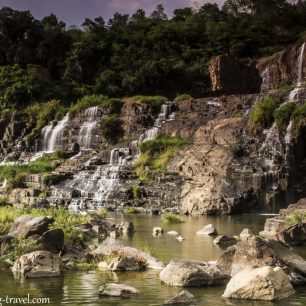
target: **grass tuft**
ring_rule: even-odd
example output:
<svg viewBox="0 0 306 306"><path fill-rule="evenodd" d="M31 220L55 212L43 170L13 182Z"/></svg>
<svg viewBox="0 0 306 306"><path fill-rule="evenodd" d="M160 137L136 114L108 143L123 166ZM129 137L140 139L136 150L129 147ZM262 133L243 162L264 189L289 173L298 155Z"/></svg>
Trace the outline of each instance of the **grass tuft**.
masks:
<svg viewBox="0 0 306 306"><path fill-rule="evenodd" d="M166 213L162 215L162 220L163 222L171 224L184 223L185 221L180 215L173 213L169 212L171 213Z"/></svg>

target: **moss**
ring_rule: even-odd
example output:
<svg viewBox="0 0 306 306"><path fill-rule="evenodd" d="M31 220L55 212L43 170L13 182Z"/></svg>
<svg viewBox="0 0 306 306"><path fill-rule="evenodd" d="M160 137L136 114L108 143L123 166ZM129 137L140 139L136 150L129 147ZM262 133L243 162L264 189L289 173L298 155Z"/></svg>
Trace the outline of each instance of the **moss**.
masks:
<svg viewBox="0 0 306 306"><path fill-rule="evenodd" d="M265 96L254 106L250 114L250 115L249 119L252 125L259 128L269 128L272 124L274 120L274 115L273 117L274 112L279 105L280 105L280 101L279 98L271 96Z"/></svg>
<svg viewBox="0 0 306 306"><path fill-rule="evenodd" d="M291 102L288 102L281 105L281 106L274 111L273 115L275 119L275 121L278 127L280 128L288 125L292 114L294 111L295 107L295 103Z"/></svg>

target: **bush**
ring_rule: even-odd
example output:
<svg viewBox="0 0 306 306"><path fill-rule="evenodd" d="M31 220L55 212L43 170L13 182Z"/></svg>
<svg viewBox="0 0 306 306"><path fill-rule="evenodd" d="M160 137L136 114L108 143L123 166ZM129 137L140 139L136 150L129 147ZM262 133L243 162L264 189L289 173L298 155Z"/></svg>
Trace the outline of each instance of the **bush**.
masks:
<svg viewBox="0 0 306 306"><path fill-rule="evenodd" d="M162 215L162 221L168 223L172 224L179 223L183 223L185 222L183 218L180 215L172 213L166 213Z"/></svg>
<svg viewBox="0 0 306 306"><path fill-rule="evenodd" d="M255 127L264 128L268 128L272 125L274 118L273 114L275 110L279 105L280 104L280 100L278 98L270 96L265 96L254 106L251 112L249 117L250 121Z"/></svg>
<svg viewBox="0 0 306 306"><path fill-rule="evenodd" d="M167 164L175 152L181 148L186 142L178 137L171 137L164 135L159 135L156 139L152 140L145 141L140 144L140 155L134 165L137 174L140 180L147 180L149 177L148 169L158 172L162 172L166 171Z"/></svg>
<svg viewBox="0 0 306 306"><path fill-rule="evenodd" d="M103 137L109 142L113 144L114 144L118 143L120 139L122 139L124 135L124 131L122 127L123 121L118 118L114 116L104 116L100 123L100 129Z"/></svg>
<svg viewBox="0 0 306 306"><path fill-rule="evenodd" d="M295 103L291 102L286 102L288 103L283 104L278 108L274 111L273 116L274 114L275 121L278 127L283 127L288 125L292 114L295 108Z"/></svg>
<svg viewBox="0 0 306 306"><path fill-rule="evenodd" d="M179 102L192 99L192 98L193 97L188 94L180 94L182 95L177 95L175 99L174 100L175 102Z"/></svg>

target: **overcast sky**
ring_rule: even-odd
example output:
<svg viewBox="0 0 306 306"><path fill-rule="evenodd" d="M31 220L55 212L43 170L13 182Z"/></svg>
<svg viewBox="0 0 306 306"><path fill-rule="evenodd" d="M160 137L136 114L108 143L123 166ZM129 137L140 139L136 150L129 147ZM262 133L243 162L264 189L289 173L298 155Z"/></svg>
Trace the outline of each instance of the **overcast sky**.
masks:
<svg viewBox="0 0 306 306"><path fill-rule="evenodd" d="M65 21L67 25L80 25L84 21L85 17L94 18L100 16L104 17L107 21L115 12L126 13L132 13L141 8L145 10L149 14L153 11L157 4L163 4L168 15L171 15L171 13L174 9L188 6L197 7L209 2L221 5L225 1L221 0L141 0L0 0L0 7L4 6L8 6L14 9L21 10L30 10L34 17L41 18L52 13L56 14L61 20Z"/></svg>

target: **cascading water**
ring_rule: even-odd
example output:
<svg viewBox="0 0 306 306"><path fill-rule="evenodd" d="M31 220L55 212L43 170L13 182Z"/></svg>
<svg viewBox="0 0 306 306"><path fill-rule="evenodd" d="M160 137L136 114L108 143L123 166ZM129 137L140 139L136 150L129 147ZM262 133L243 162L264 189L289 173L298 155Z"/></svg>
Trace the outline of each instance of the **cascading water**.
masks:
<svg viewBox="0 0 306 306"><path fill-rule="evenodd" d="M93 140L94 136L94 132L98 124L98 119L99 111L98 107L89 107L85 112L85 120L80 129L79 134L77 139L77 143L79 144L81 148L85 148L87 149L92 147Z"/></svg>
<svg viewBox="0 0 306 306"><path fill-rule="evenodd" d="M153 139L157 136L163 123L168 120L174 120L175 114L172 110L172 104L168 103L161 106L161 111L154 123L154 127L146 131L140 137L137 141L133 141L128 148L116 148L111 151L109 164L97 166L95 170L84 170L76 173L71 180L66 180L52 188L52 194L49 201L53 205L58 205L67 204L70 209L78 210L83 209L96 209L108 203L112 202L118 205L119 195L123 193L121 189L123 180L126 182L130 169L129 165L133 163L138 155L139 151L139 145L141 142ZM96 110L91 110L88 114L87 126L89 129L83 129L83 139L89 139L90 137L88 130L92 127L92 131L94 130L95 114Z"/></svg>
<svg viewBox="0 0 306 306"><path fill-rule="evenodd" d="M67 113L62 120L57 123L57 125L53 127L52 124L50 124L43 128L41 134L42 147L42 151L52 152L56 150L57 149L62 147L64 143L64 136L68 123L69 118Z"/></svg>

